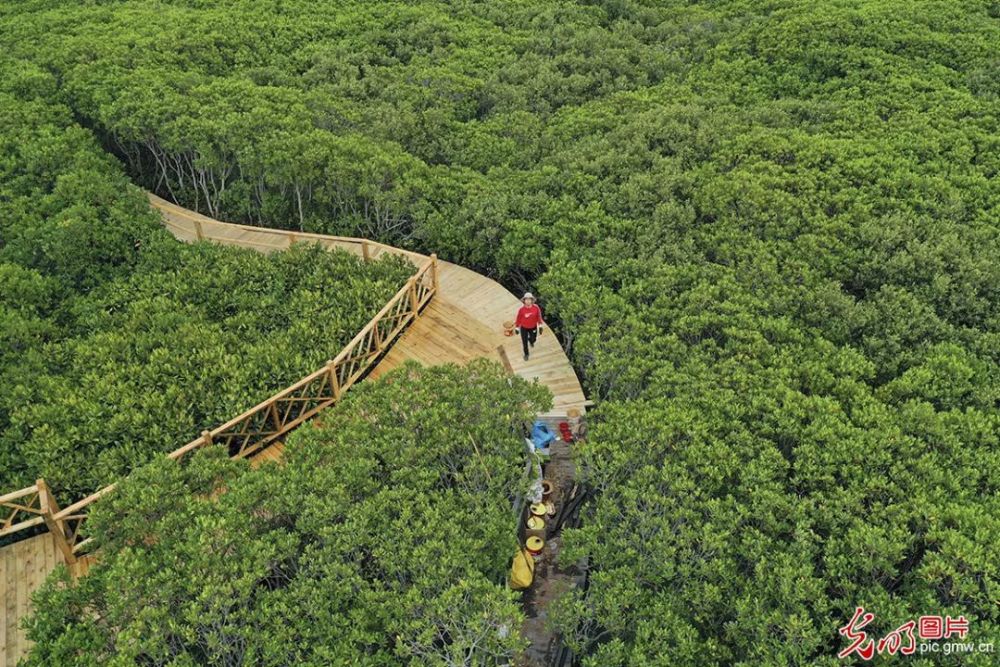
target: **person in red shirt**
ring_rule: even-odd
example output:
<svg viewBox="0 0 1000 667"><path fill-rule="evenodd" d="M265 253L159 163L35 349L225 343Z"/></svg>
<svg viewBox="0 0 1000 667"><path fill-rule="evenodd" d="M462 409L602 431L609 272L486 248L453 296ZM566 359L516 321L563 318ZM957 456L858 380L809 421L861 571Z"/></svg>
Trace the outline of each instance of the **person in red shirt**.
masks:
<svg viewBox="0 0 1000 667"><path fill-rule="evenodd" d="M515 326L519 331L522 341L524 361L529 359L529 346L534 347L537 336L542 330L542 312L539 306L535 303L535 299L532 293L526 292L522 298L522 307L518 310L515 322Z"/></svg>

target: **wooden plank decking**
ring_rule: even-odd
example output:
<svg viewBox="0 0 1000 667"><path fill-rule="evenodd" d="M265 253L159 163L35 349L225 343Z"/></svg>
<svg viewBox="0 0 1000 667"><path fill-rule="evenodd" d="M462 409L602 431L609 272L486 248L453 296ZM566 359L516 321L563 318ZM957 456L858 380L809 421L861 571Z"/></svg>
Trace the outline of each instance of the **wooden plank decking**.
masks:
<svg viewBox="0 0 1000 667"><path fill-rule="evenodd" d="M0 667L14 667L19 659L31 647L19 623L30 611L31 595L41 586L47 576L57 565L65 562L62 554L57 548L51 534L45 533L28 539L19 541L0 549L0 620ZM70 570L76 577L85 574L91 563L90 557L83 557Z"/></svg>
<svg viewBox="0 0 1000 667"><path fill-rule="evenodd" d="M420 317L409 327L370 374L375 378L412 359L429 366L449 362L464 364L473 359L483 357L497 361L519 376L545 384L554 394L554 407L548 417L565 415L569 408L584 409L586 402L579 380L554 334L547 330L539 337L528 362L523 360L519 338L503 336L502 322L513 319L520 304L518 298L496 282L461 266L438 260L439 291ZM339 248L374 259L385 253L402 254L419 266L428 257L366 240L299 233L223 223L150 195L151 205L161 211L165 227L180 241L208 240L267 252L286 249L296 242L317 242L329 248ZM0 667L13 667L29 647L19 623L29 613L30 596L63 558L48 533L0 548ZM280 442L252 456L251 463L255 466L270 460L279 460L284 446ZM84 557L74 566L73 575L82 576L89 568L91 557Z"/></svg>

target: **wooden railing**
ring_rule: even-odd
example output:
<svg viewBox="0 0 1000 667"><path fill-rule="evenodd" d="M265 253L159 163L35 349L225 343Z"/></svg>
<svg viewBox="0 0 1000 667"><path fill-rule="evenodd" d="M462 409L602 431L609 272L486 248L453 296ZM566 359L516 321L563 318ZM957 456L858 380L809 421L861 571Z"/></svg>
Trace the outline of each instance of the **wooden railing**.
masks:
<svg viewBox="0 0 1000 667"><path fill-rule="evenodd" d="M43 511L40 504L39 488L37 484L26 488L0 496L0 510L3 514L0 523L0 537L44 523Z"/></svg>
<svg viewBox="0 0 1000 667"><path fill-rule="evenodd" d="M252 408L213 429L204 431L199 437L166 455L176 461L196 449L213 445L225 446L232 458L245 458L261 450L322 410L336 403L351 386L358 381L436 294L438 289L437 257L432 254L408 281L335 357L322 367ZM46 482L42 478L34 485L0 497L0 538L44 524L52 534L67 563L73 563L94 544L94 537L84 538L81 532L90 505L115 489L114 483L60 510Z"/></svg>
<svg viewBox="0 0 1000 667"><path fill-rule="evenodd" d="M426 260L426 256L360 237L335 236L304 232L298 232L219 221L186 209L148 192L150 204L159 211L164 225L176 238L187 242L206 241L248 248L263 252L283 251L298 243L316 243L328 249L339 248L368 260L387 254L401 255L416 263Z"/></svg>

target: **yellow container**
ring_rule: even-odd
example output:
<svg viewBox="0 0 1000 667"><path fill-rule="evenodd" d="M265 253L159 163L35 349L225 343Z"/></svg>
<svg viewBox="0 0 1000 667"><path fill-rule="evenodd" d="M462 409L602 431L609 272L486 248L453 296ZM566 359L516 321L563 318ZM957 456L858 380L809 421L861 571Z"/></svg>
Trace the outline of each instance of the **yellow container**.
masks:
<svg viewBox="0 0 1000 667"><path fill-rule="evenodd" d="M545 520L536 516L530 516L526 523L526 536L531 537L536 537L545 538Z"/></svg>
<svg viewBox="0 0 1000 667"><path fill-rule="evenodd" d="M545 543L543 539L537 536L527 537L525 545L526 549L534 556L539 556L544 548Z"/></svg>
<svg viewBox="0 0 1000 667"><path fill-rule="evenodd" d="M547 509L545 503L535 503L530 506L530 511L533 516L539 517L543 517L547 514Z"/></svg>

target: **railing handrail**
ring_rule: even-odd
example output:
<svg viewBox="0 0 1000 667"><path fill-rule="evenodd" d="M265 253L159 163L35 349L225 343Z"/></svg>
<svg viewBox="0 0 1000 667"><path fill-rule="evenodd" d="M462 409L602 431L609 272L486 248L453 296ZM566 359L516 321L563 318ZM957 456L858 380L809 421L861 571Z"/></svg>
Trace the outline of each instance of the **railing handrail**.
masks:
<svg viewBox="0 0 1000 667"><path fill-rule="evenodd" d="M419 281L433 266L436 271L436 256L432 256L418 269L396 293L341 350L331 363L337 363L347 356L351 349L357 346L364 338L386 315L397 302L408 295L411 282ZM329 363L316 370L226 422L207 432L213 437L218 436L250 416L265 409L278 400L292 394L328 372ZM204 435L171 452L167 456L175 459L204 444Z"/></svg>
<svg viewBox="0 0 1000 667"><path fill-rule="evenodd" d="M324 242L347 245L367 246L372 249L378 249L384 252L407 256L416 255L420 253L401 249L387 244L359 237L338 236L308 232L295 232L265 227L257 227L249 225L211 220L210 224L217 224L232 228L250 232L274 235L292 239L296 241L311 241ZM167 222L171 226L182 226L177 223ZM195 222L209 222L207 221L195 220ZM240 242L233 239L234 243Z"/></svg>
<svg viewBox="0 0 1000 667"><path fill-rule="evenodd" d="M362 237L338 236L311 232L284 230L216 220L188 210L158 196L148 193L148 197L155 207L162 209L169 209L171 214L189 220L192 227L188 228L184 224L164 218L164 223L168 226L184 228L186 232L195 234L198 240L224 240L204 234L202 224L216 225L232 229L283 237L291 242L304 241L311 241L360 246L367 260L369 248L412 258L421 254ZM234 244L255 244L251 241L236 239L223 239Z"/></svg>
<svg viewBox="0 0 1000 667"><path fill-rule="evenodd" d="M433 253L394 295L342 349L333 360L249 409L166 455L170 459L177 460L194 450L212 444L214 438L231 435L231 430L268 410L268 419L273 417L275 429L248 449L245 439L234 458L243 458L266 446L324 408L336 402L392 343L402 330L419 315L420 310L436 293L438 288L437 257ZM80 539L80 526L87 517L79 512L117 488L117 482L104 487L60 510L44 480L40 478L35 485L0 496L0 509L12 509L7 522L0 515L0 536L10 535L44 523L54 535L68 562L73 562L76 554L92 543L93 538ZM329 375L331 396L311 398L317 404L286 422L281 421L277 405L283 400L306 388ZM389 316L399 322L383 340L378 327ZM342 385L338 380L337 368L350 363L348 374ZM357 238L358 243L365 243L395 252L406 253L390 246ZM351 355L366 344L375 348L356 358ZM15 524L13 520L20 513L30 514L34 517ZM315 236L324 239L348 238L294 233L295 238ZM14 504L17 499L33 496L26 506ZM287 232L237 225L256 231L270 231L287 235ZM408 302L408 310L398 311L402 301ZM431 278L431 285L422 284L428 273ZM415 295L418 284L423 292L422 298ZM239 433L238 437L248 437L248 433ZM293 412L288 408L285 419ZM37 502L39 507L30 507Z"/></svg>
<svg viewBox="0 0 1000 667"><path fill-rule="evenodd" d="M37 484L0 496L0 538L44 523L43 510L40 504L39 488ZM29 500L20 502L24 497ZM21 519L26 514L29 518Z"/></svg>
<svg viewBox="0 0 1000 667"><path fill-rule="evenodd" d="M432 266L436 271L436 256L432 255L408 280L407 282L355 336L352 340L347 343L333 360L335 364L364 338L391 309L400 300L408 297L412 285L418 282Z"/></svg>
<svg viewBox="0 0 1000 667"><path fill-rule="evenodd" d="M38 486L35 484L17 491L11 492L0 497L0 504L7 503L38 492Z"/></svg>
<svg viewBox="0 0 1000 667"><path fill-rule="evenodd" d="M53 514L53 517L58 521L63 521L83 508L95 502L112 491L117 487L118 483L113 483L100 489L94 493L72 504Z"/></svg>
<svg viewBox="0 0 1000 667"><path fill-rule="evenodd" d="M296 381L291 385L262 401L256 405L224 423L207 432L214 437L233 427L248 416L256 413L264 409L273 402L290 394L326 372L325 366ZM172 458L187 452L182 451L190 445L200 444L204 442L204 436L194 439L186 445L167 455Z"/></svg>

